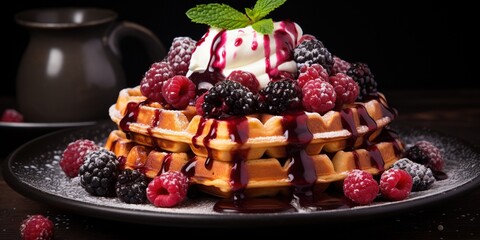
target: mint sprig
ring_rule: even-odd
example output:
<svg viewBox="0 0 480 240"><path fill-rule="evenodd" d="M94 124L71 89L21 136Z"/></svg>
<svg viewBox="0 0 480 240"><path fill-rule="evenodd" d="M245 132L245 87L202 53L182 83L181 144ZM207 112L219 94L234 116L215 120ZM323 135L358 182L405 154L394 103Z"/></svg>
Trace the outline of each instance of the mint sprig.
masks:
<svg viewBox="0 0 480 240"><path fill-rule="evenodd" d="M210 26L229 30L241 28L251 25L254 30L263 34L271 34L274 28L273 19L264 19L269 13L283 4L287 0L258 0L253 8L254 9L245 8L245 14L225 4L214 3L208 4L201 4L188 10L186 14L193 22L197 23L206 24Z"/></svg>

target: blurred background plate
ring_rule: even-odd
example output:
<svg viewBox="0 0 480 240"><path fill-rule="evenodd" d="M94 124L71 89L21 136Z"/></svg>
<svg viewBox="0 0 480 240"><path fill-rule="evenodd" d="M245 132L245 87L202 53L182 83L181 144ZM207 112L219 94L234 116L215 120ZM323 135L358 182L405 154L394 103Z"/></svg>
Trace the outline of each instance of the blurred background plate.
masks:
<svg viewBox="0 0 480 240"><path fill-rule="evenodd" d="M3 143L0 149L0 156L2 159L18 147L27 142L35 138L48 133L54 131L66 128L83 127L93 125L99 123L95 121L89 121L87 122L62 122L48 123L14 122L0 122L0 135L3 139Z"/></svg>

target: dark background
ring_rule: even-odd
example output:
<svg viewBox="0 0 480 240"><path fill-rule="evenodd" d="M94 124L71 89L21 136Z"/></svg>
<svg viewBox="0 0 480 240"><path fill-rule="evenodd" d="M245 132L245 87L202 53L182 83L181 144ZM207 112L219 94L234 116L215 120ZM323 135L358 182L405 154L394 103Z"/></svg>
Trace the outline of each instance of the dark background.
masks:
<svg viewBox="0 0 480 240"><path fill-rule="evenodd" d="M359 61L368 63L379 85L379 90L410 89L435 89L468 88L477 87L477 77L474 70L478 62L476 54L477 50L477 41L474 37L479 30L478 17L474 7L464 3L433 1L422 2L386 1L382 3L372 3L360 1L319 1L315 3L310 0L290 0L269 15L275 20L289 19L298 23L303 29L304 33L313 34L334 54L350 62ZM215 2L211 0L207 1L176 0L168 1L147 1L141 0L131 1L127 4L103 0L68 0L56 1L49 0L23 4L19 1L17 7L3 8L3 16L8 16L8 26L12 33L4 36L7 41L11 41L9 46L10 54L8 73L3 76L0 96L14 96L16 71L29 37L26 29L16 24L13 15L21 10L46 7L81 6L109 8L118 12L118 20L126 20L138 23L153 31L168 48L173 38L177 36L188 36L198 40L207 29L206 25L192 23L184 13L196 4ZM122 41L123 61L130 87L137 84L151 63L139 43L132 39ZM246 7L253 7L255 0L222 1L241 11Z"/></svg>

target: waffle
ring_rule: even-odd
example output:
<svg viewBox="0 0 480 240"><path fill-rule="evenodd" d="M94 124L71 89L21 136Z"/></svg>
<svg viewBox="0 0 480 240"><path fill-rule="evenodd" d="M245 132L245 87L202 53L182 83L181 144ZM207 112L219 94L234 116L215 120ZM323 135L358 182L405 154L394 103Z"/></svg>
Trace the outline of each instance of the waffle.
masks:
<svg viewBox="0 0 480 240"><path fill-rule="evenodd" d="M148 101L140 92L139 87L122 89L115 104L109 110L110 118L120 127L110 133L105 147L125 159L125 168L142 169L148 177L152 178L168 170L182 171L189 176L191 182L207 193L226 198L239 191L249 197L270 196L290 191L292 186L297 187L308 185L323 189L331 183L341 181L351 169L362 169L375 175L388 168L398 159L403 148L401 141L389 132L387 126L395 117L395 112L389 108L383 95L365 102L346 105L340 110L329 112L323 115L308 112L290 113L280 116L265 114L249 115L226 120L206 119L196 114L195 107L190 106L183 110L164 110L159 103Z"/></svg>
<svg viewBox="0 0 480 240"><path fill-rule="evenodd" d="M196 156L213 158L215 160L232 161L232 152L240 149L248 149L247 159L258 159L265 155L269 157L278 158L287 157L286 148L292 140L285 134L286 130L291 135L297 128L288 131L288 125L298 122L300 128L302 123L309 129L303 129L312 134L305 149L309 155L316 155L323 151L331 153L346 149L353 149L358 147L366 141L373 141L382 130L386 126L394 119L395 114L389 109L383 96L366 102L347 105L340 111L331 111L323 115L316 113L307 112L302 116L291 115L289 120L284 117L267 114L255 115L250 115L232 120L224 121L213 119L206 119L196 114L194 106L190 106L185 110L165 110L159 103L149 102L142 96L138 87L124 89L120 92L116 104L111 106L109 113L112 120L124 131L129 133L129 138L140 144L157 148L171 152L187 152L190 148ZM351 129L346 129L344 125L351 125Z"/></svg>

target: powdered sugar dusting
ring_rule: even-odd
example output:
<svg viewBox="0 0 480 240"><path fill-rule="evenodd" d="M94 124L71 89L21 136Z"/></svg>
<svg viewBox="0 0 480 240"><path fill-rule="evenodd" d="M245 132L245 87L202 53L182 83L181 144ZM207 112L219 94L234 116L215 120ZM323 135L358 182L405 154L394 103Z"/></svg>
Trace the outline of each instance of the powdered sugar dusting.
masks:
<svg viewBox="0 0 480 240"><path fill-rule="evenodd" d="M71 178L66 177L58 164L61 156L68 143L80 138L88 138L100 145L104 144L108 135L115 125L111 124L103 124L62 134L51 135L26 146L15 154L11 162L11 172L22 183L45 194L58 197L58 201L71 201L89 206L104 207L110 209L132 210L132 215L136 212L142 212L211 215L222 215L231 213L217 213L212 209L217 199L213 197L200 197L190 198L173 208L162 208L156 207L152 204L126 204L115 198L90 196L80 185L79 177ZM431 142L441 150L445 161L444 171L448 176L446 180L435 181L428 190L412 192L407 199L395 202L380 202L376 201L370 205L354 207L353 209L372 208L404 203L447 193L454 194L456 189L472 181L478 181L480 170L480 153L476 152L471 147L456 139L438 134L438 133L423 129L405 129L400 128L395 129L408 146L419 140L426 140ZM337 209L335 210L321 210L325 212L350 211L350 209ZM298 208L298 212L292 214L308 214L312 213Z"/></svg>

